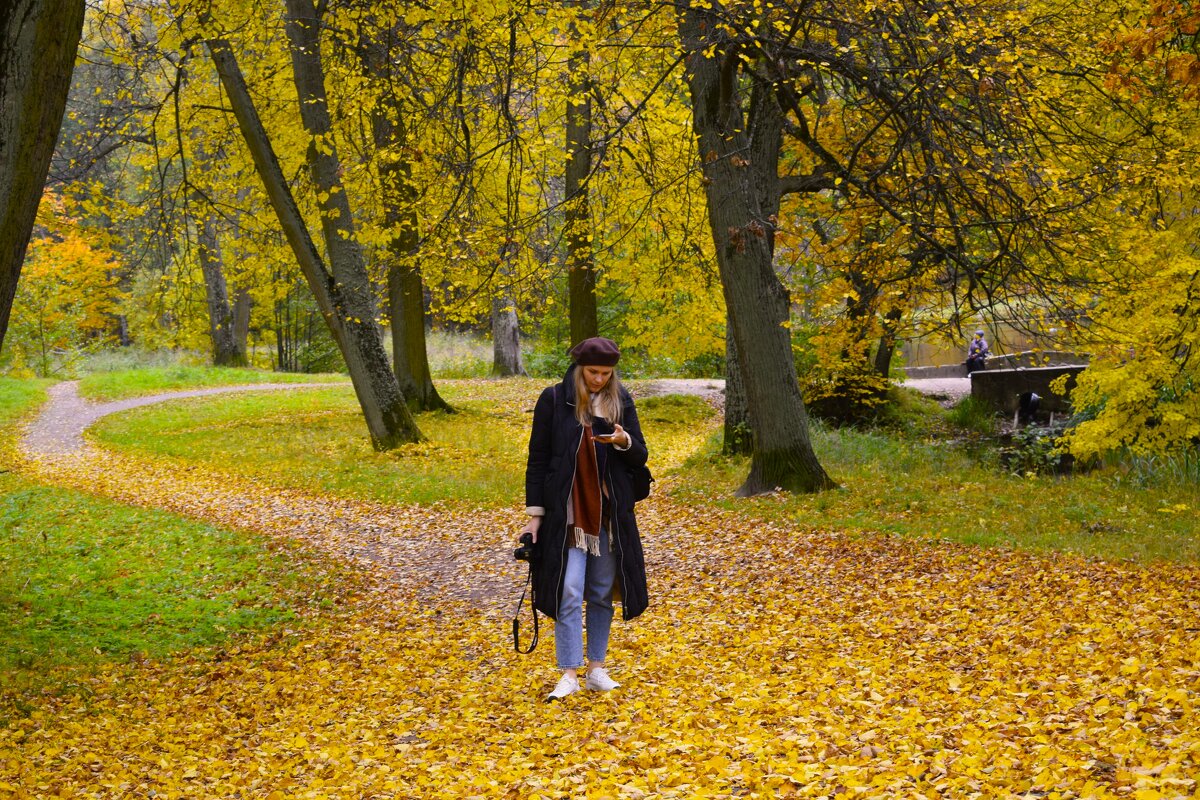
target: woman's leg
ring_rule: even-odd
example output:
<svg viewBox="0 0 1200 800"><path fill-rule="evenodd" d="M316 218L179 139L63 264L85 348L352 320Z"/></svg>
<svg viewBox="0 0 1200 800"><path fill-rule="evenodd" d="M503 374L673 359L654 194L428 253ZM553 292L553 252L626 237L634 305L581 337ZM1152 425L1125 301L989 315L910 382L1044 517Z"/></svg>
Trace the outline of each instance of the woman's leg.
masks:
<svg viewBox="0 0 1200 800"><path fill-rule="evenodd" d="M586 620L587 624L587 647L588 669L602 667L605 660L614 610L612 599L616 568L616 557L611 551L608 532L602 530L600 538L600 555L587 555L586 583L584 596L587 602Z"/></svg>
<svg viewBox="0 0 1200 800"><path fill-rule="evenodd" d="M582 618L582 609L587 569L587 552L581 549L569 547L564 571L562 595L554 628L555 647L558 667L563 670L573 672L584 665Z"/></svg>

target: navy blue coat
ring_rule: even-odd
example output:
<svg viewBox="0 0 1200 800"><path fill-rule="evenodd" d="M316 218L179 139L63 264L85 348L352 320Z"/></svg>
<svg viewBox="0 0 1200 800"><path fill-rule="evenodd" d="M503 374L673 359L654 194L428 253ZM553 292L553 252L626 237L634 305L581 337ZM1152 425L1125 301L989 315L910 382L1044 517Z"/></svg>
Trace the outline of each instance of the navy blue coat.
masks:
<svg viewBox="0 0 1200 800"><path fill-rule="evenodd" d="M536 543L533 582L534 604L538 611L553 619L557 617L567 553L567 510L575 469L575 460L583 430L575 415L574 364L560 383L544 389L535 405L526 474L526 504L546 509ZM627 451L619 451L610 444L599 445L609 449L604 458L604 482L608 485L614 550L617 560L616 580L624 619L631 619L642 613L649 605L643 552L635 515L630 469L646 464L648 453L633 400L622 386L620 393L623 408L621 424L631 437L632 445Z"/></svg>

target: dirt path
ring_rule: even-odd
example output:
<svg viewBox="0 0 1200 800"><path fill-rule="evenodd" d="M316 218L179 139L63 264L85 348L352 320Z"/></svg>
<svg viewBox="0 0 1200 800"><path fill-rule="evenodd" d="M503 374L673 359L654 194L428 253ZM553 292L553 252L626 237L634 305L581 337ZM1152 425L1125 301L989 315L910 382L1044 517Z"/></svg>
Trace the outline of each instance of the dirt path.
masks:
<svg viewBox="0 0 1200 800"><path fill-rule="evenodd" d="M267 383L216 387L163 393L115 401L96 403L82 398L78 392L79 381L66 381L53 386L48 390L49 400L23 437L22 450L33 455L63 455L81 452L84 446L83 432L102 417L134 408L180 399L235 392L258 391L273 391L310 388L325 388L342 385L335 383ZM716 402L723 396L724 380L662 379L645 385L639 396L651 396L667 394L694 394Z"/></svg>
<svg viewBox="0 0 1200 800"><path fill-rule="evenodd" d="M516 489L513 508L490 508L456 505L410 506L388 505L320 495L276 486L193 465L165 469L163 462L91 445L82 436L87 427L107 415L160 402L232 392L328 387L332 384L260 384L181 391L103 403L91 403L79 397L76 381L52 386L49 401L21 440L22 469L46 481L135 505L158 508L226 527L291 539L360 564L374 578L380 592L466 602L496 611L509 608L520 584L522 565L511 560L511 546L521 519ZM723 404L724 381L666 379L639 385L638 397L676 393L700 395L719 407ZM639 516L661 534L670 532L672 515L659 493L639 505ZM651 559L679 564L682 558L665 535ZM662 473L675 465L658 462L660 484L670 479Z"/></svg>
<svg viewBox="0 0 1200 800"><path fill-rule="evenodd" d="M124 410L179 399L234 392L326 387L337 384L259 384L173 392L104 403L91 403L78 396L78 382L65 382L51 387L49 401L21 439L21 468L40 479L139 506L158 508L227 527L291 539L361 564L383 592L469 602L495 610L506 609L513 601L523 565L512 561L511 546L521 520L520 508L488 508L457 505L396 506L325 496L269 485L193 465L164 469L164 463L91 445L83 437L84 430L101 418ZM719 402L724 382L663 380L642 387L641 396L690 392ZM639 506L639 512L654 515L652 500Z"/></svg>
<svg viewBox="0 0 1200 800"><path fill-rule="evenodd" d="M340 385L336 383L271 383L217 387L164 393L115 401L96 403L82 398L78 392L79 381L67 381L53 385L48 391L49 400L23 438L22 449L32 454L67 454L80 451L84 446L83 433L88 427L103 417L125 410L172 400L231 392L262 391L307 388L327 388Z"/></svg>

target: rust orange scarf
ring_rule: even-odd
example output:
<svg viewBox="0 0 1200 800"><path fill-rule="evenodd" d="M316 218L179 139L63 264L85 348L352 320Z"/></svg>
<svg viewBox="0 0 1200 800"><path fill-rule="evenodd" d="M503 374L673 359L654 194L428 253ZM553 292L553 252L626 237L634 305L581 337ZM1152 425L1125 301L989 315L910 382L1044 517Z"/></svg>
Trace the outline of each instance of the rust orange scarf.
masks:
<svg viewBox="0 0 1200 800"><path fill-rule="evenodd" d="M576 455L576 465L571 496L574 539L573 546L583 549L593 555L600 556L600 545L599 536L602 525L603 498L599 466L591 426L585 426Z"/></svg>

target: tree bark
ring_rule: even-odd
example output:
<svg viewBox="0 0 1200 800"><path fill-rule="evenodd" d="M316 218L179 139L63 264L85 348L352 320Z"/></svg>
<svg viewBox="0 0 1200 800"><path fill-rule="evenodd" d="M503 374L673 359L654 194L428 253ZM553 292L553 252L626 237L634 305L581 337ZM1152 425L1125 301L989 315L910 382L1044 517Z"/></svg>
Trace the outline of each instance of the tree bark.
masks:
<svg viewBox="0 0 1200 800"><path fill-rule="evenodd" d="M596 294L596 280L592 239L588 181L592 165L590 80L588 76L589 57L586 51L577 51L568 58L568 98L566 122L566 146L568 155L565 171L565 237L567 250L571 345L598 335L598 318ZM586 0L580 0L577 4L582 10L586 5Z"/></svg>
<svg viewBox="0 0 1200 800"><path fill-rule="evenodd" d="M86 8L83 0L6 0L0 37L0 349L7 331L13 300L64 113Z"/></svg>
<svg viewBox="0 0 1200 800"><path fill-rule="evenodd" d="M902 316L901 310L897 308L888 311L884 316L883 323L883 331L876 350L873 364L875 373L885 380L889 378L891 364L896 345L896 328Z"/></svg>
<svg viewBox="0 0 1200 800"><path fill-rule="evenodd" d="M732 332L732 323L727 321L726 340L726 379L724 403L724 432L722 452L726 455L735 455L748 456L753 454L753 440L746 395L738 359L737 349Z"/></svg>
<svg viewBox="0 0 1200 800"><path fill-rule="evenodd" d="M688 52L687 79L692 100L693 125L703 166L710 221L725 298L746 393L753 439L750 475L736 493L743 497L775 489L812 492L835 486L816 458L810 443L808 421L791 352L789 300L785 289L774 271L770 233L776 223L764 198L764 182L773 182L778 192L778 138L778 106L767 92L761 90L750 104L750 117L743 112L736 64L739 54L726 47L716 27L708 24L701 9L689 4L679 6L678 23L683 45Z"/></svg>
<svg viewBox="0 0 1200 800"><path fill-rule="evenodd" d="M319 204L331 270L327 270L291 193L228 41L217 37L206 42L268 196L320 310L344 358L375 449L384 450L422 438L406 404L384 350L368 275L357 243L353 238L353 225L348 199L337 178L339 164L327 136L330 126L324 94L318 37L312 5L289 0L288 34L293 44L293 64L305 127L311 137L308 156L315 186L323 201ZM320 138L324 153L316 146Z"/></svg>
<svg viewBox="0 0 1200 800"><path fill-rule="evenodd" d="M248 343L252 304L252 299L248 291L244 287L240 287L234 291L233 312L233 318L235 349L240 355L241 360L248 365L249 361L249 350Z"/></svg>
<svg viewBox="0 0 1200 800"><path fill-rule="evenodd" d="M388 296L393 348L393 371L412 411L452 410L435 389L429 364L425 328L424 285L417 259L419 248L418 222L415 206L418 194L412 182L412 167L408 160L408 135L402 103L391 85L392 77L389 73L389 54L394 43L377 39L359 43L358 54L365 70L380 86L378 101L372 113L372 129L386 225L392 235L388 245Z"/></svg>
<svg viewBox="0 0 1200 800"><path fill-rule="evenodd" d="M501 377L509 377L527 374L522 363L520 348L519 328L515 302L510 296L493 298L492 306L493 362L492 374Z"/></svg>
<svg viewBox="0 0 1200 800"><path fill-rule="evenodd" d="M234 308L230 300L222 262L215 217L210 213L204 216L198 232L198 258L204 279L209 317L213 356L214 366L246 366L246 355L244 339L239 349Z"/></svg>

